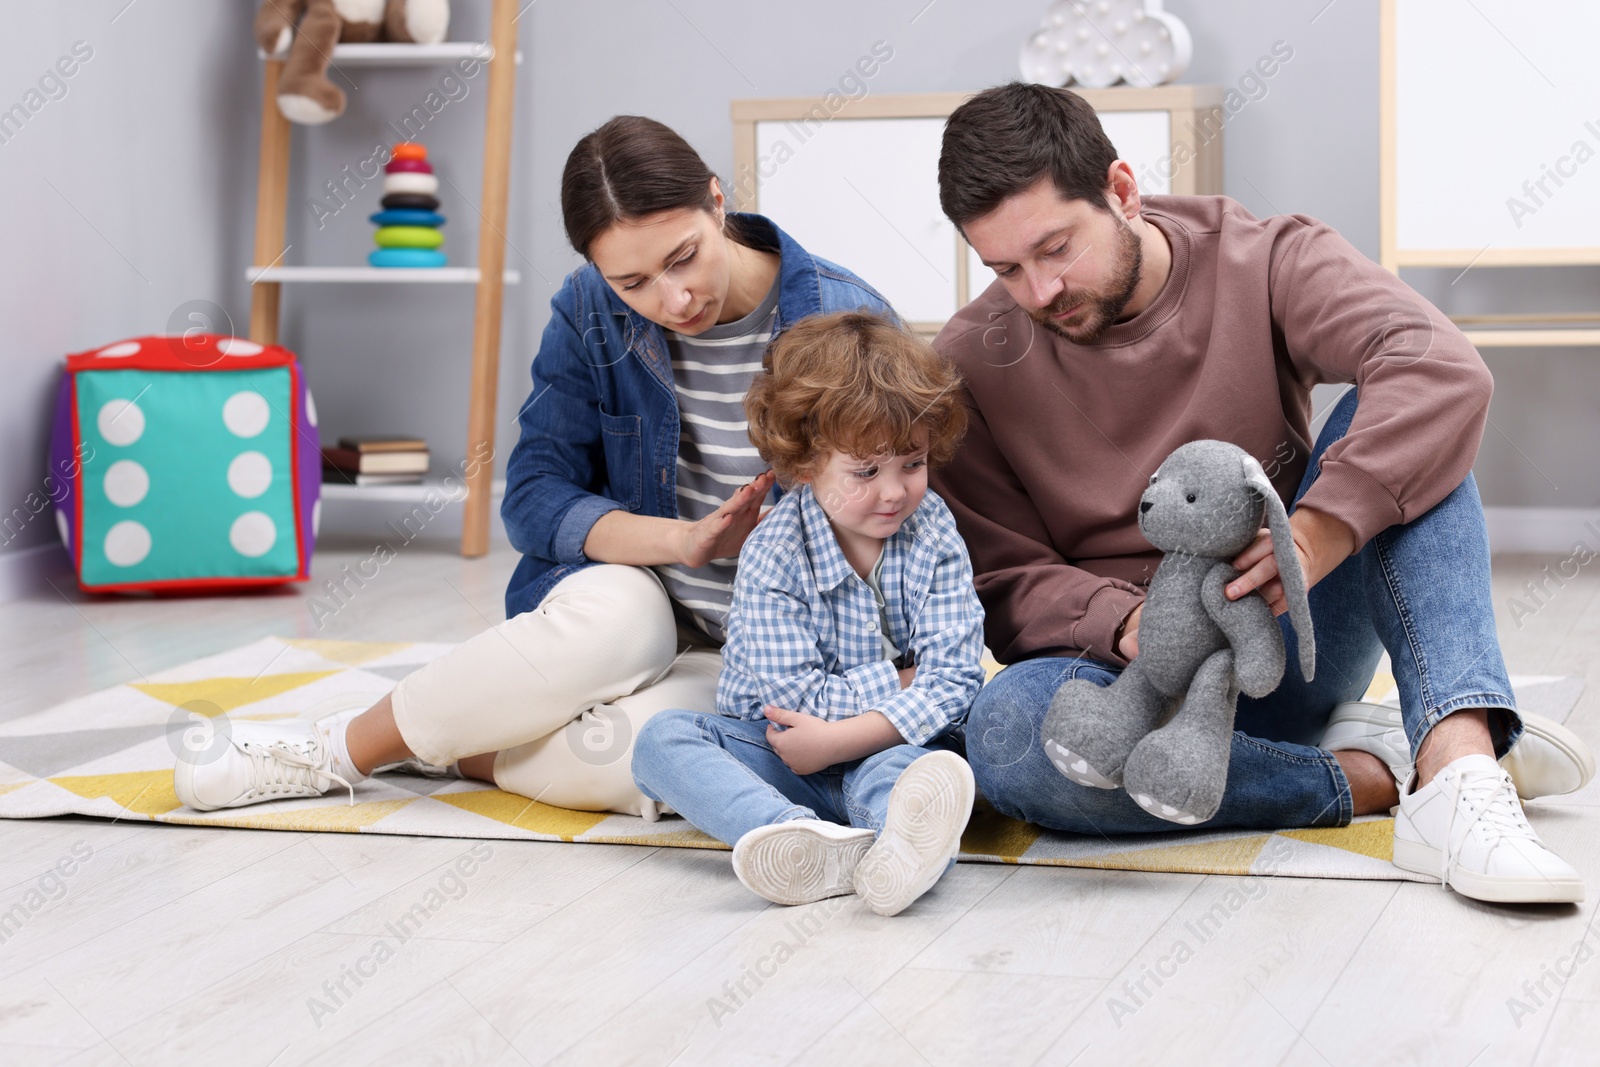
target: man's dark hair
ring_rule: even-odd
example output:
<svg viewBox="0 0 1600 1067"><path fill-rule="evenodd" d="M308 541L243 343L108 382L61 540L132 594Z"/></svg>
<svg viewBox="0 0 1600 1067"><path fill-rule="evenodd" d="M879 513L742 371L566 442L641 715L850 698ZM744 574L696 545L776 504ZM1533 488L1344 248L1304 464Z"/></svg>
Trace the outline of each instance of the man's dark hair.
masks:
<svg viewBox="0 0 1600 1067"><path fill-rule="evenodd" d="M1107 211L1108 172L1117 155L1093 108L1083 98L1067 90L1013 81L981 92L952 112L945 126L938 169L941 209L959 229L994 210L1007 198L1026 189L1048 175L1063 198L1086 200L1099 210Z"/></svg>

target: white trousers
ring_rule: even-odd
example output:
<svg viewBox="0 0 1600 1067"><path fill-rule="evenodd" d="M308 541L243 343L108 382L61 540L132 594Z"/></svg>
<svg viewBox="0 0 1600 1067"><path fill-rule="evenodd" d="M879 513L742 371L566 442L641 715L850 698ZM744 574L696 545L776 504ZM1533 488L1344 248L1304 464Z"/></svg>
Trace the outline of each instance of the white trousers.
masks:
<svg viewBox="0 0 1600 1067"><path fill-rule="evenodd" d="M668 809L640 793L631 776L632 743L647 718L670 707L713 713L721 654L706 642L694 647L680 639L670 602L658 577L647 568L607 564L587 568L561 580L535 609L504 621L401 680L391 695L394 717L402 738L417 757L444 765L466 756L497 751L493 774L497 787L551 805L582 810L637 814L652 820Z"/></svg>

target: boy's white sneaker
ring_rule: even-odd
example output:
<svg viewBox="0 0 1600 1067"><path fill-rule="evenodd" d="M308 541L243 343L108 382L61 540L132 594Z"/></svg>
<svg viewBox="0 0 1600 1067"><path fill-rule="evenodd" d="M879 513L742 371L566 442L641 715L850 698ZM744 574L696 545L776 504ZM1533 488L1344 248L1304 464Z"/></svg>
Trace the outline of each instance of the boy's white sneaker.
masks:
<svg viewBox="0 0 1600 1067"><path fill-rule="evenodd" d="M1591 748L1571 730L1553 720L1530 713L1523 713L1524 732L1500 763L1510 774L1520 797L1527 799L1568 794L1581 788L1594 778L1596 766ZM1319 747L1331 751L1358 749L1378 757L1388 765L1398 784L1403 786L1412 771L1413 760L1400 711L1386 705L1349 701L1334 708Z"/></svg>
<svg viewBox="0 0 1600 1067"><path fill-rule="evenodd" d="M917 758L901 774L890 795L883 830L855 871L855 890L873 912L887 916L896 915L927 891L944 873L957 852L974 803L975 783L968 763L952 752L939 751Z"/></svg>
<svg viewBox="0 0 1600 1067"><path fill-rule="evenodd" d="M733 868L741 883L758 895L777 904L799 905L854 892L853 879L858 864L874 841L874 831L813 819L799 819L757 827L740 836L733 849Z"/></svg>
<svg viewBox="0 0 1600 1067"><path fill-rule="evenodd" d="M202 811L243 806L274 799L321 796L337 784L349 789L353 805L353 784L332 770L331 744L318 722L256 722L235 720L227 734L213 734L211 745L224 746L221 751L206 750L178 760L173 781L177 797L188 807Z"/></svg>
<svg viewBox="0 0 1600 1067"><path fill-rule="evenodd" d="M1578 902L1584 898L1584 883L1577 871L1545 846L1528 823L1509 775L1490 755L1476 754L1459 758L1442 768L1428 784L1409 794L1403 787L1394 823L1394 864L1403 869L1432 876L1464 895L1480 900L1509 903L1547 903Z"/></svg>

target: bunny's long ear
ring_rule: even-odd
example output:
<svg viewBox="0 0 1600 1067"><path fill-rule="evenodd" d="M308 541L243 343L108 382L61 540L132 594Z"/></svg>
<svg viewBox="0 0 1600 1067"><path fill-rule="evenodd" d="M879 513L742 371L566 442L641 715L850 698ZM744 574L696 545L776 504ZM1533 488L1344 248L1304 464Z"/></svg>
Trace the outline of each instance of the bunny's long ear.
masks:
<svg viewBox="0 0 1600 1067"><path fill-rule="evenodd" d="M1312 681L1315 669L1315 643L1306 583L1294 546L1287 514L1283 504L1258 461L1246 454L1243 460L1246 484L1256 491L1263 501L1265 518L1272 537L1274 552L1291 622L1298 638L1300 667L1305 680Z"/></svg>

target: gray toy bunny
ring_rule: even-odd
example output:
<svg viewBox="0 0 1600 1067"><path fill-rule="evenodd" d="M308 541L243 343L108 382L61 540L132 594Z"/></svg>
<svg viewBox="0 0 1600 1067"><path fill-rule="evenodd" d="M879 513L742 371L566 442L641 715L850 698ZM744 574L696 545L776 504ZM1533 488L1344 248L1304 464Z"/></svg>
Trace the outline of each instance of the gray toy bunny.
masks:
<svg viewBox="0 0 1600 1067"><path fill-rule="evenodd" d="M1306 585L1293 544L1286 511L1260 464L1241 448L1224 442L1203 439L1177 448L1160 467L1140 499L1138 522L1147 539L1166 554L1150 583L1140 622L1138 655L1110 687L1080 679L1069 680L1056 692L1040 735L1047 754L1060 772L1080 785L1104 788L1123 786L1141 807L1160 818L1188 826L1214 817L1225 791L1237 695L1264 696L1275 689L1285 669L1284 639L1267 603L1257 592L1229 602L1223 588L1239 574L1229 563L1253 541L1265 511L1290 618L1298 638L1301 671L1308 682L1314 675L1315 649Z"/></svg>

